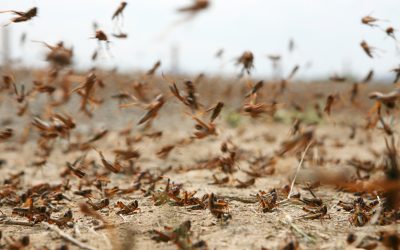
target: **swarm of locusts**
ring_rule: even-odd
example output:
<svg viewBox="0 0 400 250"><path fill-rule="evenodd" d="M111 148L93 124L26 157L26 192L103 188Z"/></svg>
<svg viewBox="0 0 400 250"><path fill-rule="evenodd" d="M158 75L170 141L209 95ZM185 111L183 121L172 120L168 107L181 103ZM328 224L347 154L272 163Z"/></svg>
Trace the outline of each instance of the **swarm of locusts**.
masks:
<svg viewBox="0 0 400 250"><path fill-rule="evenodd" d="M61 41L54 45L43 41L31 41L43 45L48 68L25 70L6 65L1 68L0 101L0 249L192 249L378 249L400 249L400 170L398 121L400 92L397 85L400 77L400 67L390 69L394 74L394 85L373 86L375 70L370 70L363 79L350 80L345 76L334 74L326 78L327 83L294 84L295 78L303 68L301 63L290 66L291 70L278 79L258 79L251 77L256 65L263 63L262 57L248 50L232 57L238 73L229 80L204 74L192 77L165 73L161 59L142 73L131 75L92 68L86 72L74 69L75 53L72 46ZM106 19L115 24L114 32L100 29L97 24L87 38L95 39L93 61L105 44L107 51L119 43L111 39L129 38L121 29L124 15L129 15L130 5L122 1ZM18 25L22 22L34 22L38 12L38 6L25 11L2 10L0 16L12 14L6 25ZM374 32L383 32L396 41L396 30L392 26L381 27L389 21L365 15L360 21ZM196 14L212 7L211 0L197 0L178 9L180 13ZM371 61L379 49L362 40L361 47ZM285 55L270 55L264 59L272 61L272 69L276 70ZM287 53L296 53L295 41L290 39ZM227 53L222 48L217 54L218 59Z"/></svg>

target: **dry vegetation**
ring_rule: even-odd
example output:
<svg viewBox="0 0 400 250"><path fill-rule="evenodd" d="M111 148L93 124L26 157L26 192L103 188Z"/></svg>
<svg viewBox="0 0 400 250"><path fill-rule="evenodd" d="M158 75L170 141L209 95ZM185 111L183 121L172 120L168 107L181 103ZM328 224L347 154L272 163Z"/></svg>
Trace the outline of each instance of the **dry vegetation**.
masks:
<svg viewBox="0 0 400 250"><path fill-rule="evenodd" d="M55 46L43 43L49 50L47 57L49 68L38 70L3 67L0 96L0 249L268 249L400 249L400 173L398 149L397 100L400 94L395 86L374 84L372 71L362 80L354 81L335 75L324 82L296 82L294 78L300 66L295 66L286 78L276 81L257 80L251 77L255 57L249 50L236 58L240 74L230 79L206 75L190 76L161 74L159 61L145 73L132 75L95 69L85 72L72 70L73 52L61 42ZM105 32L98 29L93 37L100 41L92 58L96 60L97 52L109 50L109 39ZM209 7L209 1L199 0L193 5L180 8L179 12L189 13L190 17ZM37 9L24 12L11 12L17 16L10 23L28 21L36 16ZM127 4L123 2L111 17L118 23ZM361 23L374 27L379 19L364 16ZM373 58L373 48L363 41L360 47ZM395 40L393 28L385 32ZM115 39L126 38L121 29ZM280 61L280 56L269 56L272 61Z"/></svg>

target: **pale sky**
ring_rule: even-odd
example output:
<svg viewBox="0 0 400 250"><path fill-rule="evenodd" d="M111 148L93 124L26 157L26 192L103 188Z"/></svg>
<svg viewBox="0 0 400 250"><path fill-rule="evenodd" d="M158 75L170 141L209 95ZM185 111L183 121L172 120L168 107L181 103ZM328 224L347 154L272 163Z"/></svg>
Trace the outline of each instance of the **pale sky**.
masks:
<svg viewBox="0 0 400 250"><path fill-rule="evenodd" d="M45 66L44 59L45 50L40 44L29 42L34 39L53 43L63 40L67 46L74 46L74 60L76 67L106 66L111 67L117 66L121 71L149 69L157 59L163 61L162 70L167 72L170 68L171 47L175 46L179 47L179 63L181 72L196 73L238 73L239 69L234 66L233 60L247 49L255 54L255 75L263 77L271 76L271 65L265 56L269 54L282 54L283 60L284 72L288 72L296 63L302 66L298 77L326 77L335 73L340 74L350 72L364 76L371 68L380 76L393 76L389 71L400 63L400 52L396 51L394 40L387 37L383 31L377 28L371 28L361 24L361 17L370 14L375 17L387 20L379 23L385 28L390 25L400 30L400 0L394 0L215 0L211 0L210 8L189 21L180 24L172 28L174 23L184 18L182 14L175 12L176 8L191 4L192 0L127 0L128 4L124 14L123 30L129 34L128 40L119 40L111 37L112 42L111 47L112 58L104 56L96 63L91 62L90 57L97 44L95 40L89 39L93 34L92 24L95 20L110 37L115 25L111 20L111 15L120 3L116 0L70 0L66 1L46 0L0 0L0 10L26 10L36 5L39 9L39 16L26 23L11 24L12 42L12 56L18 59L23 55L24 65ZM372 46L379 48L377 57L373 60L366 56L358 44L364 39ZM294 39L297 47L293 54L289 54L287 48L290 37ZM221 62L213 56L221 48L225 49L223 68ZM22 49L19 45L19 39L22 32L27 32L27 43ZM7 14L0 14L0 23L5 23L11 16ZM309 69L304 65L311 63Z"/></svg>

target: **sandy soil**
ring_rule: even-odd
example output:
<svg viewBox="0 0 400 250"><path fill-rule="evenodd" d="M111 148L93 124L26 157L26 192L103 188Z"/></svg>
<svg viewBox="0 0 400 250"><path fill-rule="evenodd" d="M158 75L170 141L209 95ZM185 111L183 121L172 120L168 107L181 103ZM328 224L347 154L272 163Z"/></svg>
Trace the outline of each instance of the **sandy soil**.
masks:
<svg viewBox="0 0 400 250"><path fill-rule="evenodd" d="M74 220L61 228L63 232L94 249L178 249L173 242L157 242L151 238L156 234L152 230L165 231L165 226L175 228L187 220L191 221L190 238L193 243L204 240L211 249L283 249L290 242L298 242L301 249L351 249L361 245L367 235L377 238L381 230L399 230L398 222L388 226L366 225L358 228L351 223L351 212L347 212L338 205L339 201L351 202L359 196L330 187L321 187L314 189L314 193L327 207L327 214L321 218L313 219L304 218L303 203L295 199L285 202L287 195L279 192L293 180L302 150L288 153L281 157L275 157L274 173L256 178L255 183L244 188L238 188L238 180L245 181L251 178L245 171L250 169L251 165L266 163L282 146L282 142L290 138L291 124L277 117L289 116L287 112L279 110L274 119L266 117L257 120L242 116L237 124L232 124L232 108L227 107L216 121L219 135L177 145L164 160L155 155L163 146L188 140L194 131L194 123L180 105L168 103L149 130L136 126L141 110L119 110L115 101L107 100L91 120L79 112L74 98L69 104L69 111L78 122L69 141L75 143L79 135L84 141L103 129L108 129L110 133L90 146L103 152L106 159L113 162L115 148L124 148L128 137L133 140L133 147L140 152L140 157L132 161L133 165L129 171L127 163L123 163L123 171L117 174L106 171L97 152L91 148L87 149L86 168L81 169L88 175L82 179L70 174L65 177L60 177L66 168L66 162L73 162L84 153L78 150L65 153L69 140L61 138L55 139L54 150L43 166L33 166L33 162L39 160L36 155L38 131L32 128L25 144L20 144L24 126L45 109L32 109L24 118L15 118L15 107L7 104L8 97L4 97L2 104L2 127L12 126L16 131L16 136L0 144L0 159L6 161L0 168L0 183L5 187L5 181L13 174L24 171L16 186L18 196L34 185L45 183L57 185L69 180L70 190L62 190L63 194L70 199L52 203L52 217L59 217L71 208ZM350 166L347 161L354 158L381 163L385 147L384 132L380 129L364 131L362 114L353 113L327 117L319 121L314 134L315 145L308 151L293 189L304 197L313 198L305 188L307 183L314 182L316 173L339 173L348 178L355 176L355 168ZM196 197L214 193L217 198L227 201L231 219L223 220L216 218L208 209L194 210L189 206L176 206L171 200L157 207L152 196L143 196L150 186L143 181L140 189L128 194L118 194L109 198L109 206L97 211L111 228L101 229L95 228L103 222L82 213L79 205L90 200L74 193L80 189L92 189L92 201L96 202L104 198L104 193L85 180L107 174L109 181L103 188L118 187L122 189L130 187L142 172L147 170L154 176L163 177L156 183L154 193L164 191L168 178L175 184L182 184L181 191L197 192ZM30 237L30 249L57 249L66 243L71 250L79 248L61 237L42 222L32 226L0 224L3 236L0 246L12 237L16 239L26 235ZM219 166L210 169L199 167L224 154L220 151L221 143L228 140L234 144L237 157L231 174L224 174ZM279 205L269 212L264 213L255 195L260 191L269 192L272 188L277 188ZM27 222L26 218L13 214L13 206L0 199L1 220L8 219L15 221ZM116 202L121 201L126 204L138 200L139 208L133 215L117 215ZM228 176L229 182L214 186L213 174L220 178ZM118 133L129 124L133 125L129 135L122 135ZM162 130L161 138L151 138L143 135ZM351 245L346 242L349 233L354 233L358 238ZM305 86L291 92L291 96L305 91ZM372 201L377 197L363 194L365 201ZM332 109L334 113L347 105L338 104ZM352 131L351 126L356 126L354 138L350 138ZM369 107L370 104L361 103L358 107ZM292 99L302 104L308 100ZM376 239L378 249L384 246ZM315 91L326 90L318 85ZM255 164L257 158L262 159Z"/></svg>
<svg viewBox="0 0 400 250"><path fill-rule="evenodd" d="M183 184L183 190L196 191L198 196L212 192L229 202L229 210L232 216L231 220L223 222L214 217L209 210L194 210L169 204L155 206L151 197L143 197L141 190L128 195L119 195L110 199L110 206L99 211L106 220L115 225L114 229L93 230L94 220L81 214L77 205L88 200L73 194L76 189L77 178L71 178L72 190L65 193L72 201L54 205L64 213L67 207L72 209L74 216L73 228L62 229L67 233L97 249L108 249L119 244L125 245L123 249L177 249L173 243L157 243L151 239L152 235L151 230L163 230L163 226L175 227L189 219L192 223L192 241L202 240L206 241L210 249L261 249L262 246L274 249L285 242L290 235L296 238L303 249L340 249L347 248L346 237L350 231L358 235L371 234L383 229L372 225L359 228L351 225L349 213L337 206L339 200L348 201L353 199L355 195L326 188L319 188L315 193L327 204L329 217L313 220L299 218L306 213L302 210L303 204L295 203L288 203L278 206L273 212L263 213L258 203L244 203L234 198L255 199L256 193L260 190L268 191L272 188L277 188L289 185L298 162L294 155L280 159L276 165L276 173L271 176L257 178L254 185L242 189L236 188L234 179L246 180L246 176L240 169L248 169L249 163L243 160L238 162L235 168L240 170L234 173L229 183L222 185L212 185L212 173L221 174L219 169L208 170L174 171L182 166L189 168L199 162L220 155L219 148L222 138L229 138L249 155L269 155L280 148L280 141L286 138L290 127L278 124L256 122L255 124L247 123L236 129L222 127L219 137L197 141L188 146L175 148L166 160L159 160L154 153L161 146L177 139L191 136L189 131L179 131L175 133L167 133L160 139L146 139L134 145L140 150L142 156L134 163L137 168L156 172L171 166L173 171L166 172L164 178L170 178L173 182ZM2 158L8 161L1 169L2 179L11 174L22 170L26 172L22 179L21 187L25 187L49 181L52 185L63 182L59 174L64 169L66 160L72 162L79 153L66 155L57 150L45 165L39 168L30 166L32 155L33 142L29 142L18 151L6 150L3 143ZM324 158L340 159L340 163L334 166L324 166L324 168L333 167L337 169L347 169L345 160L354 157L362 159L371 159L369 149L381 150L383 146L383 139L371 144L364 143L367 137L361 130L355 140L347 140L349 129L338 126L324 126L317 128L317 138L324 138ZM4 235L19 237L25 235L30 236L32 246L54 248L64 243L55 233L48 230L44 225L39 224L32 227L8 225L0 225ZM117 216L114 204L118 201L130 202L138 199L140 212L126 216ZM111 133L97 145L107 157L112 157L111 150L121 143L121 138L115 134ZM301 171L294 189L307 196L311 196L301 188L311 174L311 170L320 167L306 161ZM112 174L110 186L119 185L126 188L136 175ZM2 213L11 215L11 206L1 206ZM97 154L92 149L87 158L99 161ZM157 189L165 187L165 179L157 184ZM94 200L101 198L101 192L95 192ZM23 219L13 216L14 219L25 221ZM342 147L338 142L346 143Z"/></svg>

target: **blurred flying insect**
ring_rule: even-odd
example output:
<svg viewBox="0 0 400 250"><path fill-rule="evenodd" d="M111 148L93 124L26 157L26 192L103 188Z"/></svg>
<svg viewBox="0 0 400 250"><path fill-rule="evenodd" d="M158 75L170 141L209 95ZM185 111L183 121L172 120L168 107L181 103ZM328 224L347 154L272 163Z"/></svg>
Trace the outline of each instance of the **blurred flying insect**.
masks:
<svg viewBox="0 0 400 250"><path fill-rule="evenodd" d="M92 116L91 112L87 109L87 104L94 103L100 103L100 101L93 98L94 87L96 82L97 82L97 77L92 71L86 78L85 82L70 92L76 92L82 97L80 109L82 111L90 117Z"/></svg>
<svg viewBox="0 0 400 250"><path fill-rule="evenodd" d="M335 82L344 82L348 79L346 77L338 75L339 74L335 74L329 77L329 79L330 81Z"/></svg>
<svg viewBox="0 0 400 250"><path fill-rule="evenodd" d="M162 94L161 94L157 96L153 102L148 105L147 105L146 109L148 110L141 118L138 123L138 125L142 124L150 120L150 121L154 119L157 116L158 112L164 104L165 102L165 100Z"/></svg>
<svg viewBox="0 0 400 250"><path fill-rule="evenodd" d="M254 56L252 52L250 51L245 51L241 56L236 59L236 65L240 65L243 67L239 76L242 77L245 71L248 75L254 67Z"/></svg>
<svg viewBox="0 0 400 250"><path fill-rule="evenodd" d="M257 82L252 88L251 91L248 92L245 96L245 98L247 98L251 96L252 95L256 94L257 92L263 85L264 84L263 81L261 81Z"/></svg>
<svg viewBox="0 0 400 250"><path fill-rule="evenodd" d="M166 159L170 153L175 147L175 145L171 144L169 145L167 145L163 147L158 151L157 150L156 154L160 159Z"/></svg>
<svg viewBox="0 0 400 250"><path fill-rule="evenodd" d="M97 39L99 41L103 41L107 43L111 42L108 39L108 37L104 31L100 30L96 30L95 33L94 37L91 38L93 39Z"/></svg>
<svg viewBox="0 0 400 250"><path fill-rule="evenodd" d="M93 148L99 155L101 159L101 161L104 167L108 170L114 173L119 173L122 169L122 167L118 161L116 160L112 163L105 159L105 158L101 151L99 151L95 148Z"/></svg>
<svg viewBox="0 0 400 250"><path fill-rule="evenodd" d="M389 136L393 135L394 132L392 128L391 129L391 125L386 123L380 113L379 111L378 116L378 118L381 125L381 127L385 133Z"/></svg>
<svg viewBox="0 0 400 250"><path fill-rule="evenodd" d="M250 179L246 181L242 181L238 179L235 180L239 183L234 187L239 188L246 188L252 185L254 185L255 181L255 178L250 178Z"/></svg>
<svg viewBox="0 0 400 250"><path fill-rule="evenodd" d="M277 63L278 62L282 59L281 55L277 54L270 54L266 56L268 57L267 58L274 63Z"/></svg>
<svg viewBox="0 0 400 250"><path fill-rule="evenodd" d="M199 105L197 100L197 96L195 86L193 82L189 80L184 82L186 87L187 92L187 96L186 99L190 106L193 111L199 109Z"/></svg>
<svg viewBox="0 0 400 250"><path fill-rule="evenodd" d="M20 37L19 43L20 41L20 46L24 46L27 38L27 33L25 32L23 32Z"/></svg>
<svg viewBox="0 0 400 250"><path fill-rule="evenodd" d="M366 41L363 40L360 44L361 47L366 54L371 58L373 58L374 57L373 52L375 49L375 48L368 45Z"/></svg>
<svg viewBox="0 0 400 250"><path fill-rule="evenodd" d="M379 26L374 23L381 21L384 21L377 18L373 17L369 15L362 17L361 22L363 24L367 25L371 27L376 27Z"/></svg>
<svg viewBox="0 0 400 250"><path fill-rule="evenodd" d="M8 139L12 137L14 133L13 130L14 129L8 128L7 129L0 131L0 142Z"/></svg>
<svg viewBox="0 0 400 250"><path fill-rule="evenodd" d="M118 19L119 17L123 18L123 12L127 5L127 2L124 1L123 0L113 14L111 19L114 20L114 19Z"/></svg>
<svg viewBox="0 0 400 250"><path fill-rule="evenodd" d="M51 45L45 42L32 40L32 42L40 43L50 50L50 51L46 56L46 60L53 64L55 66L61 67L66 66L71 64L72 62L73 51L72 48L67 48L65 47L63 41L59 42L55 45Z"/></svg>
<svg viewBox="0 0 400 250"><path fill-rule="evenodd" d="M300 67L299 65L295 65L294 67L286 79L287 80L291 80L296 74L300 68Z"/></svg>
<svg viewBox="0 0 400 250"><path fill-rule="evenodd" d="M266 113L272 115L277 111L278 105L274 100L271 104L261 103L256 103L255 99L254 98L250 98L250 102L244 104L243 109L244 112L248 114L253 118L255 118L259 117L262 113Z"/></svg>
<svg viewBox="0 0 400 250"><path fill-rule="evenodd" d="M392 69L392 73L393 71L396 75L393 83L397 83L400 79L400 67Z"/></svg>
<svg viewBox="0 0 400 250"><path fill-rule="evenodd" d="M157 116L159 111L165 103L165 99L163 95L159 94L151 103L147 104L142 103L138 102L128 103L130 104L123 104L119 106L124 108L131 106L139 106L143 108L148 111L139 119L138 125L140 125L144 123L153 121L156 117ZM137 100L138 99L133 96L131 97L133 97Z"/></svg>
<svg viewBox="0 0 400 250"><path fill-rule="evenodd" d="M196 122L195 129L197 130L191 138L195 138L200 139L204 138L210 135L218 135L217 131L216 126L214 123L215 119L219 116L224 105L222 102L219 102L213 107L206 111L213 111L210 118L210 120L207 124L195 116L191 116Z"/></svg>
<svg viewBox="0 0 400 250"><path fill-rule="evenodd" d="M91 144L102 139L108 134L108 130L102 130L94 135L90 138L85 141L74 145L75 144L71 144L70 147L70 148L74 148L75 147L81 150L88 150L92 148L92 146Z"/></svg>
<svg viewBox="0 0 400 250"><path fill-rule="evenodd" d="M12 75L8 75L4 74L6 75L2 75L3 84L2 85L4 86L1 86L0 90L6 89L10 89L15 83L15 77Z"/></svg>
<svg viewBox="0 0 400 250"><path fill-rule="evenodd" d="M91 60L94 61L98 58L98 49L95 49L91 56Z"/></svg>
<svg viewBox="0 0 400 250"><path fill-rule="evenodd" d="M210 122L214 122L214 121L219 115L223 107L224 107L224 103L222 102L218 102L216 105L208 110L207 111L207 112L212 111L213 111L211 116L210 118Z"/></svg>
<svg viewBox="0 0 400 250"><path fill-rule="evenodd" d="M222 59L220 58L222 58L224 53L224 49L220 48L222 49L220 49L215 53L215 57L218 58Z"/></svg>
<svg viewBox="0 0 400 250"><path fill-rule="evenodd" d="M331 94L327 97L326 102L324 109L324 113L325 111L329 116L331 113L332 105L333 105L335 101L338 97L337 95L333 95Z"/></svg>
<svg viewBox="0 0 400 250"><path fill-rule="evenodd" d="M210 5L210 4L209 0L195 0L193 4L185 7L180 8L176 11L181 12L188 12L192 14L195 14L199 12L200 11L207 9Z"/></svg>
<svg viewBox="0 0 400 250"><path fill-rule="evenodd" d="M279 93L282 94L286 90L288 82L295 76L298 71L299 71L300 67L299 65L295 65L289 74L286 78L281 80L280 85L280 89Z"/></svg>
<svg viewBox="0 0 400 250"><path fill-rule="evenodd" d="M387 35L388 36L395 40L396 42L397 40L395 34L396 31L393 27L389 26L389 27L385 29L385 32Z"/></svg>
<svg viewBox="0 0 400 250"><path fill-rule="evenodd" d="M105 48L108 52L110 49L110 48L109 44L111 43L108 38L107 34L103 31L98 29L97 31L96 29L94 36L90 38L92 39L96 39L98 42L98 48L96 49L97 53L102 50L102 43L106 44L105 45ZM93 57L94 57L92 54L92 60L94 60ZM97 58L97 55L96 56Z"/></svg>
<svg viewBox="0 0 400 250"><path fill-rule="evenodd" d="M117 94L112 95L111 98L119 100L118 101L119 105L120 105L125 101L131 100L135 100L135 97L134 96L130 94L125 91L121 92Z"/></svg>
<svg viewBox="0 0 400 250"><path fill-rule="evenodd" d="M186 96L181 95L179 90L176 85L176 83L172 80L167 79L163 74L163 76L164 80L168 81L170 84L169 88L172 94L180 101L186 106L190 107L192 111L193 112L198 110L201 105L198 103L197 99L197 95L195 86L193 82L187 79L184 83L186 87Z"/></svg>
<svg viewBox="0 0 400 250"><path fill-rule="evenodd" d="M351 89L350 94L350 101L353 105L355 102L359 92L359 88L358 83L354 83Z"/></svg>
<svg viewBox="0 0 400 250"><path fill-rule="evenodd" d="M113 33L112 36L119 39L124 39L128 38L128 34L123 32L118 32L120 33Z"/></svg>
<svg viewBox="0 0 400 250"><path fill-rule="evenodd" d="M180 25L191 20L197 16L200 12L202 12L208 8L210 4L210 0L194 0L193 4L183 7L177 9L177 12L187 14L183 18L178 20L173 23L167 28L159 35L159 39L163 39L170 34L171 34L172 30L173 30Z"/></svg>
<svg viewBox="0 0 400 250"><path fill-rule="evenodd" d="M242 108L242 110L253 118L257 118L259 116L263 113L269 114L272 115L276 112L278 107L278 103L274 101L273 100L270 104L264 103L257 103L257 93L262 86L264 82L260 81L255 84L256 85L248 84L251 88L250 92L245 95L245 98L248 99L244 104Z"/></svg>
<svg viewBox="0 0 400 250"><path fill-rule="evenodd" d="M307 147L305 146L312 142L314 135L314 127L310 127L305 129L300 133L296 135L292 136L292 138L290 138L282 142L281 149L275 153L279 156L282 156L288 152L291 151L295 151L302 150Z"/></svg>
<svg viewBox="0 0 400 250"><path fill-rule="evenodd" d="M86 157L86 154L84 154L84 155L78 158L71 164L70 162L66 162L67 169L68 170L63 173L67 174L71 173L75 176L79 178L81 178L85 177L86 173L82 171L79 167L76 167L77 164L84 165L83 163Z"/></svg>
<svg viewBox="0 0 400 250"><path fill-rule="evenodd" d="M366 83L370 82L373 78L374 74L374 71L371 69L362 81L362 83Z"/></svg>
<svg viewBox="0 0 400 250"><path fill-rule="evenodd" d="M132 149L124 150L118 149L116 149L113 151L116 156L116 159L121 160L129 160L135 158L139 158L140 156L140 152L138 150Z"/></svg>
<svg viewBox="0 0 400 250"><path fill-rule="evenodd" d="M199 84L205 79L206 75L203 73L199 73L195 78L193 81L194 85L198 85Z"/></svg>
<svg viewBox="0 0 400 250"><path fill-rule="evenodd" d="M161 65L161 61L159 59L153 66L151 69L146 72L146 75L150 76L154 75L157 70Z"/></svg>
<svg viewBox="0 0 400 250"><path fill-rule="evenodd" d="M30 244L30 240L29 236L24 236L19 239L15 239L14 237L10 236L9 237L5 237L4 240L7 244L5 245L1 245L3 249L3 247L7 246L7 249L19 250L28 249Z"/></svg>
<svg viewBox="0 0 400 250"><path fill-rule="evenodd" d="M378 101L378 102L383 104L388 108L394 108L396 105L397 100L400 98L400 89L397 89L385 94L384 94L380 92L373 92L369 94L369 99L372 99Z"/></svg>
<svg viewBox="0 0 400 250"><path fill-rule="evenodd" d="M101 221L106 224L107 224L107 221L103 218L102 214L101 216L100 214L85 203L81 203L79 206L80 210L85 216L89 216Z"/></svg>
<svg viewBox="0 0 400 250"><path fill-rule="evenodd" d="M292 38L289 40L288 47L289 52L293 52L295 50L296 46L295 42L293 38Z"/></svg>
<svg viewBox="0 0 400 250"><path fill-rule="evenodd" d="M19 92L18 88L14 82L12 84L16 98L17 102L20 103L24 102L24 101L29 94L26 93L25 89L25 85L22 85Z"/></svg>
<svg viewBox="0 0 400 250"><path fill-rule="evenodd" d="M207 124L198 118L194 116L192 117L196 122L195 129L197 130L191 138L195 138L200 139L204 138L210 135L217 135L217 132L215 124L211 122Z"/></svg>
<svg viewBox="0 0 400 250"><path fill-rule="evenodd" d="M109 206L109 199L106 198L94 203L95 202L90 201L90 200L86 202L90 207L96 211L97 211Z"/></svg>
<svg viewBox="0 0 400 250"><path fill-rule="evenodd" d="M6 11L0 11L0 13L11 13L15 15L17 15L17 17L11 18L9 22L4 25L3 26L3 27L7 26L12 23L24 22L29 20L36 16L37 16L38 11L38 7L34 7L25 12L21 11L10 10Z"/></svg>
<svg viewBox="0 0 400 250"><path fill-rule="evenodd" d="M115 38L124 39L128 38L128 34L121 31L121 27L123 26L123 13L127 5L127 2L124 1L123 0L115 11L112 16L112 20L115 20L114 27L117 31L117 32L112 34Z"/></svg>

